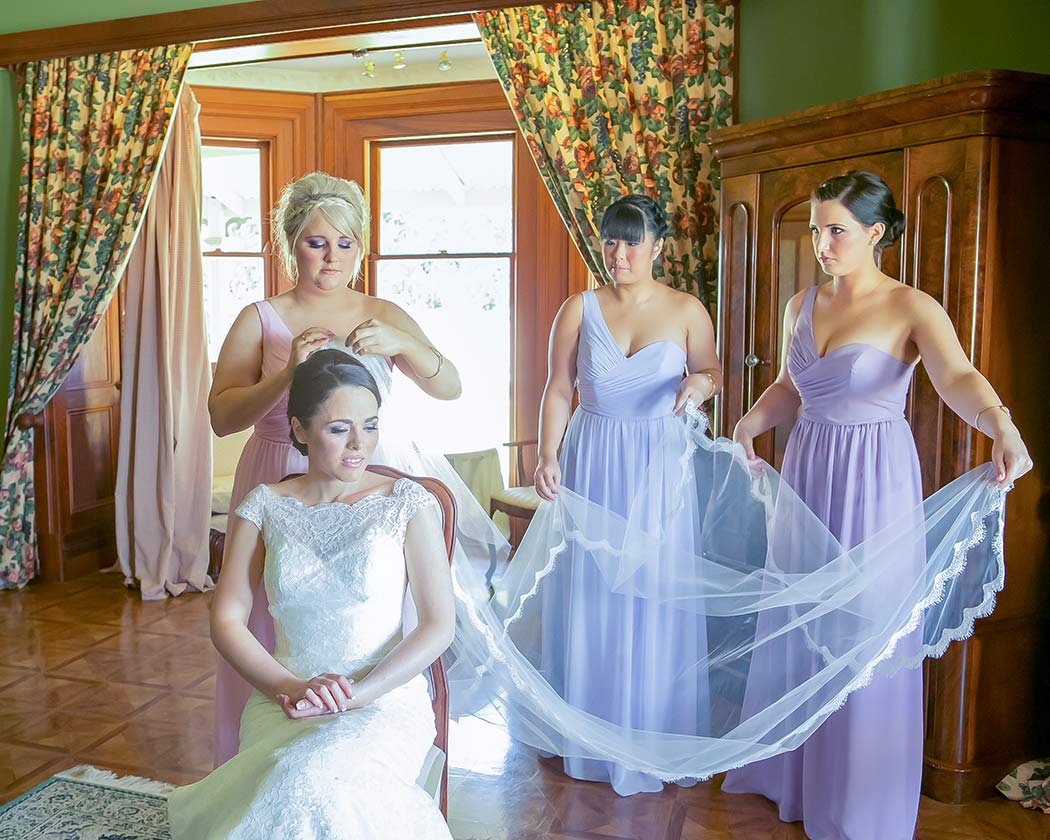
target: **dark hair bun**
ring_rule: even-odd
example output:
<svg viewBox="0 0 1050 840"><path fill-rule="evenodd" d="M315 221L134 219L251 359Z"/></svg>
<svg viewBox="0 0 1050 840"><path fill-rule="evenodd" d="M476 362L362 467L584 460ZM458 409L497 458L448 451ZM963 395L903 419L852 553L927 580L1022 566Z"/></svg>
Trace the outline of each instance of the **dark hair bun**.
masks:
<svg viewBox="0 0 1050 840"><path fill-rule="evenodd" d="M885 248L897 242L903 234L905 227L905 216L900 210L894 207L888 214L889 218L885 232L879 243L880 248Z"/></svg>
<svg viewBox="0 0 1050 840"><path fill-rule="evenodd" d="M896 206L892 192L880 177L870 172L853 170L823 182L813 192L812 199L816 201L836 200L842 203L858 222L867 227L881 222L885 227L885 232L875 247L879 251L894 244L904 234L905 216Z"/></svg>
<svg viewBox="0 0 1050 840"><path fill-rule="evenodd" d="M648 232L655 240L666 238L669 232L667 213L661 205L649 196L641 194L630 194L617 199L608 207L603 215L600 227L600 235L603 240L610 239L642 242Z"/></svg>
<svg viewBox="0 0 1050 840"><path fill-rule="evenodd" d="M308 425L321 406L336 388L346 386L364 387L372 393L379 407L382 403L382 396L374 378L361 362L346 352L336 349L322 349L314 353L296 368L289 392L287 411L289 423L294 416L304 426ZM307 455L307 446L296 439L294 433L289 429L292 444L301 454Z"/></svg>

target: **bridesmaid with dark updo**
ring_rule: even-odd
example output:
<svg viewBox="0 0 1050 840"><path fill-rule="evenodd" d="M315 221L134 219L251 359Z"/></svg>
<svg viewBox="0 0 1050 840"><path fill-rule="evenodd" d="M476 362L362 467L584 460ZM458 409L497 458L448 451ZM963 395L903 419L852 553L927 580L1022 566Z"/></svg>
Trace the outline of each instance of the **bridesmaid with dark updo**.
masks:
<svg viewBox="0 0 1050 840"><path fill-rule="evenodd" d="M957 414L991 439L995 481L1004 489L1033 466L1007 407L963 352L949 316L933 298L882 273L875 256L902 236L905 221L885 183L874 174L853 170L823 183L812 194L810 221L814 251L830 281L798 293L786 305L784 365L778 377L737 425L733 437L754 460L753 438L801 414L790 436L781 475L844 547L852 548L923 509L918 455L904 408L915 365L921 359L940 398ZM914 835L920 791L923 735L922 670L911 667L891 676L875 675L869 685L855 692L797 749L728 773L723 791L759 793L777 803L782 821L802 821L811 840L907 840ZM912 574L874 586L870 597L890 604L912 580L921 580L926 556L920 548L913 559ZM787 674L812 669L805 650L794 650L790 662L775 665ZM922 642L922 626L898 641L898 654L908 654ZM767 662L751 661L751 673L769 689ZM775 697L758 696L750 683L746 705L767 706Z"/></svg>

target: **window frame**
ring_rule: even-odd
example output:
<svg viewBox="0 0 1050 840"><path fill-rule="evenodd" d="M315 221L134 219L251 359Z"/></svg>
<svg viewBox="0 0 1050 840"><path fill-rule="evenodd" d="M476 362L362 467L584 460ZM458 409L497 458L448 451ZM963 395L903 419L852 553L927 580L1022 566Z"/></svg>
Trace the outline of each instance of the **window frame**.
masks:
<svg viewBox="0 0 1050 840"><path fill-rule="evenodd" d="M225 251L220 248L212 251L205 251L201 242L201 253L202 263L209 258L255 258L263 260L263 296L267 298L278 293L275 266L275 258L271 244L270 208L271 188L271 154L270 142L264 139L212 137L201 135L201 154L206 147L255 149L259 151L260 178L259 182L260 218L260 251ZM206 343L211 346L210 326L206 319ZM213 374L217 361L210 361ZM203 199L204 187L202 174L201 192Z"/></svg>
<svg viewBox="0 0 1050 840"><path fill-rule="evenodd" d="M515 152L516 132L509 130L500 132L487 131L479 132L445 133L427 136L403 138L397 136L374 139L368 142L368 178L366 194L370 202L370 247L365 274L365 292L374 296L378 293L378 269L381 262L499 259L506 260L508 273L508 357L507 386L508 412L507 423L508 439L515 438L516 412L515 373L517 369L515 302L517 287L516 277L519 213L517 198L518 162ZM444 143L462 145L495 140L510 142L511 174L511 250L499 252L450 252L395 254L383 254L380 250L380 231L382 204L382 189L381 154L383 149L392 147L433 146ZM508 450L500 453L504 474L510 476L514 475L513 453Z"/></svg>
<svg viewBox="0 0 1050 840"><path fill-rule="evenodd" d="M260 154L260 190L261 250L257 252L245 251L232 252L219 249L212 251L202 251L202 257L249 257L262 258L264 263L264 289L267 297L277 292L274 276L274 257L271 245L270 208L269 198L271 194L270 181L270 143L265 140L215 138L202 136L201 141L202 152L205 147L228 148L245 148L258 150Z"/></svg>

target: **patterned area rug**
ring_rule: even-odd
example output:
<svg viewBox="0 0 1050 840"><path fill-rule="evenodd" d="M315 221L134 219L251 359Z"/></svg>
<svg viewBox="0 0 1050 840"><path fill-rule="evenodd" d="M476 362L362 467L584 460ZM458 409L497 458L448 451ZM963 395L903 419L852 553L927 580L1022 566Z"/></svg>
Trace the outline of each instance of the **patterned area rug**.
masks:
<svg viewBox="0 0 1050 840"><path fill-rule="evenodd" d="M167 811L167 793L173 786L155 781L133 777L118 777L113 773L82 765L51 777L12 802L0 807L0 840L170 840Z"/></svg>

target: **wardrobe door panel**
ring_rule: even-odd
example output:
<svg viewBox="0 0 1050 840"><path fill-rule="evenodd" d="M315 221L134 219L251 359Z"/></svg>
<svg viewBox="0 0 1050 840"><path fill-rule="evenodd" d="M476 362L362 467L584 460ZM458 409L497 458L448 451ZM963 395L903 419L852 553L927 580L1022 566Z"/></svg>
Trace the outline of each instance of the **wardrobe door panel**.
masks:
<svg viewBox="0 0 1050 840"><path fill-rule="evenodd" d="M733 427L747 409L749 379L745 359L749 352L750 314L755 293L755 270L757 229L758 175L746 175L722 179L722 208L719 264L720 268L719 310L717 333L719 358L723 366L724 380L722 394L716 401L714 420L716 434L731 436Z"/></svg>
<svg viewBox="0 0 1050 840"><path fill-rule="evenodd" d="M980 365L974 338L982 318L983 289L980 283L979 243L982 221L986 219L988 184L987 139L976 137L920 146L906 150L907 180L903 205L907 216L904 281L928 293L941 304L951 318L963 348L971 360ZM923 365L918 366L909 399L909 414L920 455L924 495L929 495L988 456L974 450L975 439L970 426L948 409L939 398Z"/></svg>
<svg viewBox="0 0 1050 840"><path fill-rule="evenodd" d="M84 347L62 386L36 419L35 472L40 575L44 580L62 581L109 566L115 561L114 494L119 434L120 343L119 310L115 300Z"/></svg>

